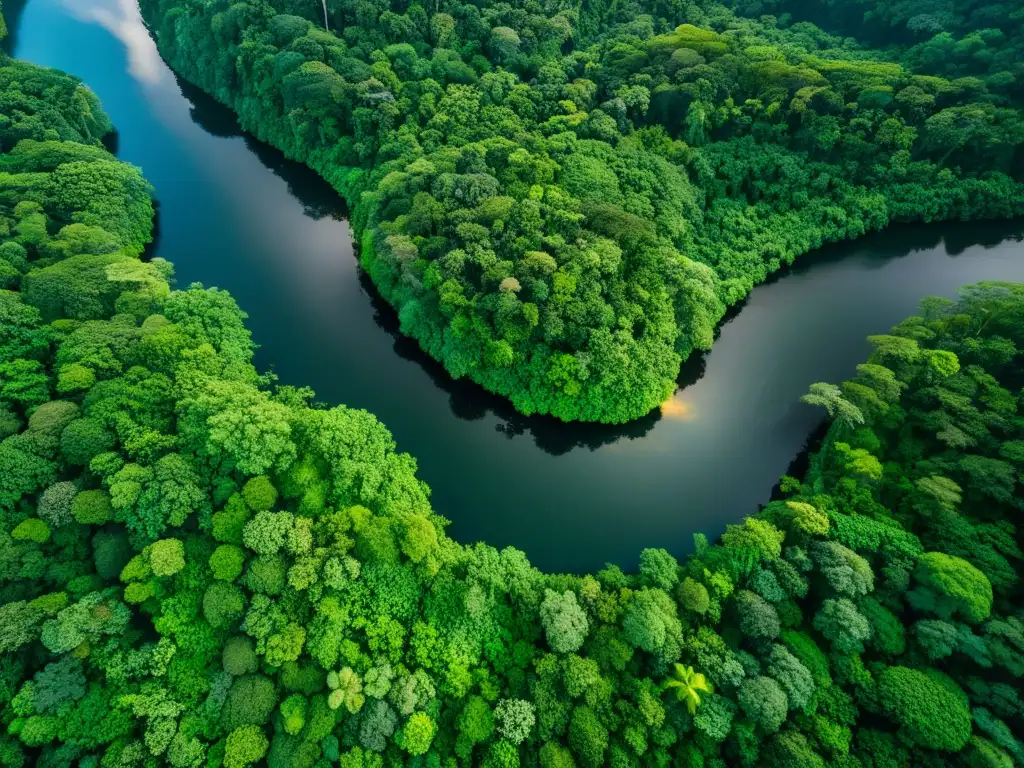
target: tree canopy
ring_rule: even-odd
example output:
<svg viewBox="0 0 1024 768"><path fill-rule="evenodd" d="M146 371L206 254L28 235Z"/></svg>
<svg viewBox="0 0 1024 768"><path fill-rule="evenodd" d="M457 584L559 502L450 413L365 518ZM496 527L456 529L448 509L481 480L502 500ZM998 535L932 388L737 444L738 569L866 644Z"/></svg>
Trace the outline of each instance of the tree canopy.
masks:
<svg viewBox="0 0 1024 768"><path fill-rule="evenodd" d="M683 359L711 344L724 312L772 273L812 249L899 222L1012 216L1024 213L1024 123L1021 112L1021 20L1007 3L901 2L895 14L881 0L736 0L734 10L712 0L538 3L449 0L433 3L352 0L212 2L144 0L140 4L164 56L180 74L234 109L245 129L315 169L347 198L364 267L409 334L454 377L467 377L510 399L517 410L572 420L623 422L645 415L671 395ZM872 32L863 43L816 28L803 15L839 32L866 11ZM880 32L891 24L908 28L891 45Z"/></svg>
<svg viewBox="0 0 1024 768"><path fill-rule="evenodd" d="M956 301L926 300L920 313L873 340L871 357L845 385L818 384L809 399L834 417L803 478L784 478L780 497L683 561L656 547L639 553L635 574L610 565L596 574L541 574L520 551L452 541L414 464L373 415L341 406L329 408L255 370L245 316L227 293L198 285L171 289L171 264L137 259L152 230L149 188L97 143L107 120L73 77L0 58L0 166L0 263L10 266L0 306L0 765L105 768L484 766L964 766L1024 764L1024 631L1019 473L1024 465L1020 388L1024 371L1024 285L983 283L963 289ZM214 30L226 55L192 58L219 73L228 94L251 65L269 89L287 80L288 119L352 89L365 106L353 120L368 124L391 117L401 75L425 72L424 45L439 44L428 70L449 84L407 98L429 113L442 97L456 105L421 134L389 133L387 148L362 143L376 133L339 133L333 151L401 154L400 139L435 143L408 175L437 173L429 188L481 210L457 224L466 243L506 231L515 242L550 193L552 220L579 227L570 193L531 188L553 168L518 155L534 135L514 127L534 88L586 101L611 86L628 120L654 108L636 80L579 65L597 79L568 90L548 61L574 61L568 40L598 40L619 11L562 9L544 23L507 5L391 11L326 2L328 20L344 39L318 30L320 7L211 3L172 8L163 24L186 43ZM654 199L636 191L656 182L679 206L693 205L679 176L650 174L639 145L539 132L545 139L581 143L572 173L595 177L610 209L581 208L617 232L530 242L530 276L560 274L559 248L575 248L596 271L658 253L652 275L672 260ZM708 60L747 78L729 23L658 28L637 15L632 35L602 53L614 73L661 59L717 77ZM746 47L751 69L799 91L851 77L843 62L870 59L821 56L817 64ZM422 246L381 219L365 221L368 248L409 255ZM526 279L501 271L495 313L526 305ZM611 131L616 118L564 106L556 125ZM475 135L482 113L512 125L515 147ZM59 169L83 161L105 168L93 192L79 194L91 176ZM424 196L394 216L435 216L436 205ZM571 297L584 285L565 269L551 291ZM384 56L343 55L391 34ZM510 172L499 184L486 168L507 149ZM778 41L820 34L795 24L771 32ZM713 122L687 128L695 144L717 129ZM44 135L18 133L30 115L39 115ZM493 91L516 107L473 101ZM306 115L309 136L333 125ZM362 187L372 208L375 192L403 180ZM871 67L880 80L900 64Z"/></svg>

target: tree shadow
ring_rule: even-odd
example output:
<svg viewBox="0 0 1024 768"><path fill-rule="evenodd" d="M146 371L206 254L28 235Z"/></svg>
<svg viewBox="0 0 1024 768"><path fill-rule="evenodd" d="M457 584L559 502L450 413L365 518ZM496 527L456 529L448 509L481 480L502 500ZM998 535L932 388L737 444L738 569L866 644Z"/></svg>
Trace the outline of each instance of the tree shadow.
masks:
<svg viewBox="0 0 1024 768"><path fill-rule="evenodd" d="M564 422L551 416L527 416L516 411L507 399L489 392L468 379L453 379L443 366L424 352L415 340L401 334L397 313L380 295L367 274L359 270L360 285L370 299L376 325L392 337L394 350L397 355L420 366L436 387L447 394L451 411L459 420L476 421L492 415L496 419L495 430L510 439L531 436L538 448L551 455L562 455L578 448L595 450L623 439L639 439L647 435L662 417L657 409L639 419L620 425ZM694 365L688 372L687 382L691 383L703 375L703 365Z"/></svg>
<svg viewBox="0 0 1024 768"><path fill-rule="evenodd" d="M919 251L934 249L942 245L951 257L960 256L973 247L994 248L1009 240L1017 242L1024 241L1024 219L1001 219L967 222L895 223L880 231L872 232L856 239L828 244L797 257L793 264L784 266L754 288L773 284L792 275L802 275L824 264L841 262L854 257L860 259L865 266L881 269L893 260L905 257Z"/></svg>
<svg viewBox="0 0 1024 768"><path fill-rule="evenodd" d="M456 419L475 422L493 416L495 430L509 439L531 437L538 448L551 455L563 455L579 448L593 451L624 439L642 439L650 433L663 417L659 408L641 418L622 425L563 422L551 416L528 416L517 412L506 398L490 393L468 379L453 379L443 365L426 354L415 340L401 334L397 313L381 296L369 277L356 263L357 278L372 310L375 324L392 338L392 349L402 359L415 363L427 374L433 385L447 395L449 407ZM759 287L769 285L790 276L804 274L820 265L856 257L879 269L893 259L943 244L951 254L959 254L973 246L993 247L1009 238L1022 239L1024 228L1019 220L931 225L896 225L853 241L832 244L806 254L769 276ZM235 113L198 88L177 77L182 94L189 101L192 120L207 133L221 138L241 138L260 163L286 183L290 195L301 204L307 216L314 219L329 217L342 221L348 213L342 197L311 168L287 158L282 152L242 131ZM709 352L697 352L684 361L676 380L677 392L697 383L706 374ZM716 342L725 326L739 316L748 302L747 298L730 307L714 332ZM352 243L353 258L358 260L358 243Z"/></svg>
<svg viewBox="0 0 1024 768"><path fill-rule="evenodd" d="M255 155L262 165L284 181L291 196L302 205L305 215L315 220L326 218L341 220L347 218L347 206L339 194L317 173L302 163L288 159L281 151L257 139L243 130L234 111L200 89L175 74L175 78L183 96L190 103L190 114L194 123L208 134L220 138L241 138L249 150Z"/></svg>
<svg viewBox="0 0 1024 768"><path fill-rule="evenodd" d="M0 48L5 53L13 56L13 52L17 49L17 41L20 30L20 22L27 0L5 0L2 5L2 14L6 24L7 30L7 36L0 44Z"/></svg>
<svg viewBox="0 0 1024 768"><path fill-rule="evenodd" d="M477 421L492 415L496 420L495 430L511 439L530 435L540 449L552 455L563 455L577 448L595 450L623 439L639 439L647 435L662 417L657 409L643 417L623 425L567 423L550 416L526 416L517 412L507 399L488 392L468 379L453 379L441 364L422 351L417 342L401 333L397 313L381 296L366 273L357 265L358 279L372 309L376 325L393 338L392 349L400 358L417 364L429 377L433 385L446 394L451 412L458 420ZM244 133L234 112L197 87L177 77L182 94L190 104L190 114L196 125L211 135L222 138L241 138L261 164L285 182L292 197L302 205L306 215L314 219L329 217L340 220L346 217L347 209L341 196L315 172L303 164L288 159L282 152ZM698 355L688 361L680 375L679 386L687 386L698 380L704 373L704 355ZM353 258L358 258L358 244L353 243Z"/></svg>

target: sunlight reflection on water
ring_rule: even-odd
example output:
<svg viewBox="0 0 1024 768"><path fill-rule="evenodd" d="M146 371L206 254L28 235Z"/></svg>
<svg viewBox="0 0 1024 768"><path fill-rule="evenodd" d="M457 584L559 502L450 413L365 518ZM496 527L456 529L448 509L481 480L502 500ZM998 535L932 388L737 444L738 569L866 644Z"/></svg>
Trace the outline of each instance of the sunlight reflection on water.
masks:
<svg viewBox="0 0 1024 768"><path fill-rule="evenodd" d="M672 420L690 422L694 421L696 417L692 403L683 399L677 395L661 404L660 408L661 412L662 418Z"/></svg>
<svg viewBox="0 0 1024 768"><path fill-rule="evenodd" d="M261 369L272 369L284 384L311 385L324 402L366 408L390 428L400 449L414 454L436 509L452 520L452 537L523 549L537 567L580 572L610 561L633 569L640 549L658 545L682 555L697 530L713 536L763 503L822 416L798 400L813 381L842 382L871 351L864 336L881 332L913 311L924 295L954 296L958 285L985 279L1024 280L1024 262L1019 223L904 227L808 255L793 269L755 290L719 333L712 352L688 366L673 397L653 416L620 428L565 424L515 415L508 404L465 382L452 382L441 366L426 361L415 342L399 335L399 320L358 272L341 203L322 180L251 139L244 139L233 113L178 80L161 62L133 0L28 0L13 39L17 56L78 75L98 93L117 128L119 156L141 167L158 192L160 235L154 252L175 262L179 287L195 280L230 291L249 317Z"/></svg>

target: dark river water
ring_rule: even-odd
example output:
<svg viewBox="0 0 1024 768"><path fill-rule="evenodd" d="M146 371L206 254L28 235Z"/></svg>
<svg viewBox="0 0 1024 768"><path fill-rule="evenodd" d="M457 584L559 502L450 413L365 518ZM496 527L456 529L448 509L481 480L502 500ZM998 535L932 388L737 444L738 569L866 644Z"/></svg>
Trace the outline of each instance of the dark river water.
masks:
<svg viewBox="0 0 1024 768"><path fill-rule="evenodd" d="M695 531L714 536L768 500L775 485L820 422L821 413L798 402L810 383L847 378L868 353L865 336L882 332L912 312L924 295L954 295L958 286L980 280L1024 280L1024 222L899 228L808 255L797 267L758 289L722 328L712 353L686 363L679 390L662 410L622 428L576 425L522 416L470 383L455 382L396 331L398 321L357 268L341 201L319 177L241 134L231 113L174 76L161 61L132 0L28 0L13 27L9 46L22 58L80 76L100 96L118 131L118 157L141 167L155 189L159 205L157 254L175 262L179 286L195 281L229 290L249 315L260 367L271 367L285 383L313 386L322 401L369 409L393 431L400 449L416 456L437 510L453 522L448 532L461 541L520 547L540 568L567 571L594 569L609 561L633 568L641 548L658 545L681 555L689 550Z"/></svg>

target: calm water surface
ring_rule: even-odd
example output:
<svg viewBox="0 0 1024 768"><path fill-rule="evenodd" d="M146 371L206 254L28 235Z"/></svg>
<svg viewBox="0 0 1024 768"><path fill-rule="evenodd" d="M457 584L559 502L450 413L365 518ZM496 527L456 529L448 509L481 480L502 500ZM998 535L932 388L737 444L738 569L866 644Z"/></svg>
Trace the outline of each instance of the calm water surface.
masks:
<svg viewBox="0 0 1024 768"><path fill-rule="evenodd" d="M397 320L358 270L341 201L315 174L241 134L231 113L175 77L161 61L132 0L28 0L12 29L16 56L76 74L97 92L116 126L118 157L140 166L155 188L159 205L156 253L175 262L179 286L197 281L229 290L249 315L260 367L271 367L285 383L313 386L321 400L368 409L392 429L400 449L416 455L438 511L453 521L449 532L458 539L522 548L539 568L575 571L596 568L609 560L633 568L640 548L661 545L680 555L689 549L694 531L714 535L763 503L820 420L820 413L797 402L810 383L848 378L869 351L864 336L885 331L929 295L954 295L957 286L980 280L1024 280L1024 223L896 229L810 255L795 269L757 290L723 328L712 354L687 362L677 393L661 412L619 429L517 416L508 406L469 383L454 382L396 331Z"/></svg>

